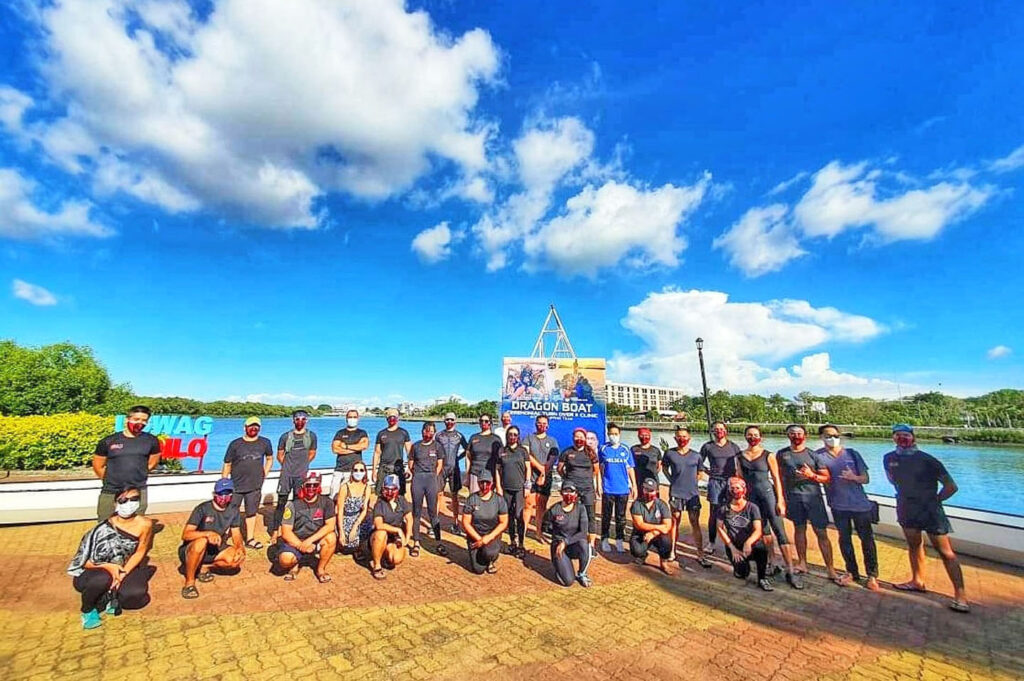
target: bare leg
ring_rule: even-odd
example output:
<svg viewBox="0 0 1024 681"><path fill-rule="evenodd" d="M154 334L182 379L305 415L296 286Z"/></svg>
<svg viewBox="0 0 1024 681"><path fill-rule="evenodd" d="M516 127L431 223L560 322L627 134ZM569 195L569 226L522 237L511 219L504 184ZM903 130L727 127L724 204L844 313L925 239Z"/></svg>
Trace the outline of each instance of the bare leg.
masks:
<svg viewBox="0 0 1024 681"><path fill-rule="evenodd" d="M549 498L548 496L538 494L537 497L536 513L535 518L536 522L535 525L536 537L539 541L543 541L542 526L543 517L546 512Z"/></svg>
<svg viewBox="0 0 1024 681"><path fill-rule="evenodd" d="M908 551L912 574L910 584L922 590L925 590L925 579L924 575L925 555L923 536L920 530L909 528L903 528L904 534L908 544Z"/></svg>
<svg viewBox="0 0 1024 681"><path fill-rule="evenodd" d="M208 542L205 537L201 537L188 544L185 554L185 587L194 586L199 569L206 550Z"/></svg>
<svg viewBox="0 0 1024 681"><path fill-rule="evenodd" d="M939 553L945 568L954 588L955 600L960 603L967 603L967 599L962 570L949 538L947 535L937 535L929 533L928 537L932 545Z"/></svg>
<svg viewBox="0 0 1024 681"><path fill-rule="evenodd" d="M298 571L298 557L291 553L282 551L278 557L278 562L281 567L289 572L289 573L294 574Z"/></svg>
<svg viewBox="0 0 1024 681"><path fill-rule="evenodd" d="M672 522L670 535L672 551L668 559L669 561L676 560L676 545L678 541L678 535L681 516L681 512L672 511Z"/></svg>
<svg viewBox="0 0 1024 681"><path fill-rule="evenodd" d="M699 557L703 554L703 534L700 525L700 515L699 511L689 511L688 513L692 536L695 548Z"/></svg>
<svg viewBox="0 0 1024 681"><path fill-rule="evenodd" d="M796 571L800 572L807 572L807 525L794 525L794 540L797 557Z"/></svg>
<svg viewBox="0 0 1024 681"><path fill-rule="evenodd" d="M249 516L245 518L246 534L246 539L250 541L255 539L256 524L256 520L257 516Z"/></svg>
<svg viewBox="0 0 1024 681"><path fill-rule="evenodd" d="M327 535L320 540L320 555L316 572L317 577L322 580L327 573L325 571L327 565L335 553L337 545L336 535L333 533Z"/></svg>
<svg viewBox="0 0 1024 681"><path fill-rule="evenodd" d="M370 537L371 561L371 569L376 570L381 568L381 560L387 546L387 532L382 530L377 530L372 533Z"/></svg>
<svg viewBox="0 0 1024 681"><path fill-rule="evenodd" d="M818 546L823 558L829 578L834 580L839 578L834 565L832 546L826 530L814 528Z"/></svg>

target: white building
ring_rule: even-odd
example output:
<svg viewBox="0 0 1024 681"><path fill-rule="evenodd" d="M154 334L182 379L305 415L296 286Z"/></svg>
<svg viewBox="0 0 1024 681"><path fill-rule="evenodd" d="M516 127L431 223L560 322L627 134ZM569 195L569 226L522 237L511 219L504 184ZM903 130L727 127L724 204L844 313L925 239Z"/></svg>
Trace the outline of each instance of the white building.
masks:
<svg viewBox="0 0 1024 681"><path fill-rule="evenodd" d="M671 402L685 396L684 390L662 386L622 383L607 381L607 401L638 411L659 410L668 410Z"/></svg>

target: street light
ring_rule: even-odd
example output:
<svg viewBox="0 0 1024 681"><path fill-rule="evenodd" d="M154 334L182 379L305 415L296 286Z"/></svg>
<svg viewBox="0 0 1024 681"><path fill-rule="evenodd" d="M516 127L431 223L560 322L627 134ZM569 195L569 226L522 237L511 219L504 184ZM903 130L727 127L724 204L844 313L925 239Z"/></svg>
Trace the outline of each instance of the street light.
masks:
<svg viewBox="0 0 1024 681"><path fill-rule="evenodd" d="M705 368L702 350L704 341L699 336L696 340L703 388L703 396L705 407L709 438L712 433L712 419L709 400Z"/></svg>

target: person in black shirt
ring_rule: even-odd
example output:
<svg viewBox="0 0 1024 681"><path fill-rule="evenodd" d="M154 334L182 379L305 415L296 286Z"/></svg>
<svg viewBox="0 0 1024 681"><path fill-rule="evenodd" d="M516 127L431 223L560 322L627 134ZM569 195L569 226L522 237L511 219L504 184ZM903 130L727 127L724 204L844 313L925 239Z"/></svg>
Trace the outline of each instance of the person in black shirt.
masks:
<svg viewBox="0 0 1024 681"><path fill-rule="evenodd" d="M349 409L346 414L346 427L337 431L332 441L331 448L336 457L336 464L331 480L330 497L335 500L341 487L351 479L351 473L354 465L362 460L362 454L369 446L369 439L366 431L358 427L359 419L359 412L355 409Z"/></svg>
<svg viewBox="0 0 1024 681"><path fill-rule="evenodd" d="M762 540L762 522L758 506L746 500L747 486L743 478L731 477L728 482L729 503L723 504L716 519L717 531L725 546L726 554L733 565L733 573L736 578L745 580L750 572L750 562L756 563L758 586L765 591L774 591L773 586L767 576L768 552Z"/></svg>
<svg viewBox="0 0 1024 681"><path fill-rule="evenodd" d="M575 581L584 587L590 587L592 582L587 574L592 555L592 551L588 536L590 524L585 507L578 503L579 497L576 485L573 481L569 480L562 483L560 501L547 510L542 523L551 527L551 545L550 558L558 583L567 588ZM572 560L577 561L578 570L574 570ZM541 541L546 542L542 534Z"/></svg>
<svg viewBox="0 0 1024 681"><path fill-rule="evenodd" d="M195 599L200 595L195 585L196 580L206 583L215 579L209 568L237 570L245 559L245 550L241 533L239 507L233 503L234 484L230 478L223 477L215 483L212 500L203 502L194 508L184 528L178 554L183 567L185 583L180 595L185 599Z"/></svg>
<svg viewBox="0 0 1024 681"><path fill-rule="evenodd" d="M925 592L925 554L923 533L927 534L932 545L939 553L954 590L954 599L948 605L955 612L970 613L961 567L948 536L952 529L941 504L957 492L958 487L942 463L932 456L917 448L913 428L906 424L896 424L892 430L896 449L884 455L883 464L888 480L896 488L897 520L903 530L908 546L912 575L911 580L894 586L898 590Z"/></svg>
<svg viewBox="0 0 1024 681"><path fill-rule="evenodd" d="M399 484L399 495L404 497L406 485L404 461L412 445L412 441L408 431L398 425L399 421L399 411L395 408L389 408L385 411L387 427L377 433L374 447L372 468L375 472L375 490L378 496L382 493L384 479L389 475L395 475Z"/></svg>
<svg viewBox="0 0 1024 681"><path fill-rule="evenodd" d="M587 431L581 427L573 430L573 446L562 451L558 460L558 471L563 480L570 480L575 484L579 497L579 502L585 507L589 524L588 540L592 546L596 546L599 531L596 515L596 489L595 480L599 474L598 454L587 445Z"/></svg>
<svg viewBox="0 0 1024 681"><path fill-rule="evenodd" d="M500 438L494 434L491 428L491 417L487 414L482 414L479 418L480 432L472 435L469 440L466 450L468 481L468 487L470 494L478 492L478 476L484 470L488 470L493 478L495 471L496 461L500 448L503 444Z"/></svg>
<svg viewBox="0 0 1024 681"><path fill-rule="evenodd" d="M97 445L92 461L92 467L96 476L103 481L97 505L98 522L105 521L114 513L116 495L128 487L139 490L141 500L138 514L143 515L147 508L147 485L148 475L160 461L160 441L151 434L143 432L151 415L151 411L147 406L137 405L128 410L125 426L122 432L112 434L102 439Z"/></svg>
<svg viewBox="0 0 1024 681"><path fill-rule="evenodd" d="M279 535L281 522L285 507L290 497L294 499L298 498L298 490L305 482L309 469L309 465L315 458L318 446L317 434L307 428L308 414L304 409L297 409L292 414L293 428L279 437L276 458L281 465L277 490L277 500L274 514L271 520L270 535L272 541L276 541Z"/></svg>
<svg viewBox="0 0 1024 681"><path fill-rule="evenodd" d="M463 434L456 427L456 415L452 412L447 412L444 417L444 429L437 434L436 438L444 452L444 464L439 482L438 507L440 508L444 485L447 484L451 493L451 513L453 521L452 532L457 535L461 533L461 514L459 506L459 492L462 487L462 479L459 461L465 458L468 442Z"/></svg>
<svg viewBox="0 0 1024 681"><path fill-rule="evenodd" d="M221 473L224 478L230 477L234 485L233 503L240 511L243 502L245 506L245 529L246 547L256 550L263 549L263 544L255 539L256 521L262 494L263 483L273 464L273 452L270 440L259 436L261 421L257 416L247 418L244 424L244 436L234 440L228 445Z"/></svg>
<svg viewBox="0 0 1024 681"><path fill-rule="evenodd" d="M413 518L410 506L404 497L400 496L400 481L398 475L388 474L381 482L381 494L373 508L373 530L369 539L370 567L372 576L379 580L386 578L385 568L394 569L403 562L407 554L407 546L413 532Z"/></svg>
<svg viewBox="0 0 1024 681"><path fill-rule="evenodd" d="M641 496L632 503L631 514L634 530L630 539L630 551L636 563L641 565L645 563L649 551L652 547L659 554L661 570L667 574L672 574L670 558L674 551L672 536L672 513L668 505L658 497L659 487L658 482L652 478L646 478L641 486Z"/></svg>
<svg viewBox="0 0 1024 681"><path fill-rule="evenodd" d="M531 456L526 447L520 443L520 432L517 426L511 425L505 430L506 445L500 449L497 461L498 474L497 479L498 494L503 496L507 504L510 521L508 529L510 537L510 553L520 558L525 557L525 520L524 515L525 489L530 478L531 464Z"/></svg>
<svg viewBox="0 0 1024 681"><path fill-rule="evenodd" d="M649 428L644 427L637 430L639 444L631 447L631 452L633 456L635 465L635 477L638 485L642 486L643 481L649 478L658 481L662 466L663 453L660 447L651 444L652 434Z"/></svg>
<svg viewBox="0 0 1024 681"><path fill-rule="evenodd" d="M287 503L283 512L280 536L277 541L277 564L286 571L285 581L294 581L303 559L316 558L315 575L320 583L331 582L331 577L325 570L337 547L335 503L322 493L320 473L309 471L298 490L296 499Z"/></svg>
<svg viewBox="0 0 1024 681"><path fill-rule="evenodd" d="M409 476L412 482L413 535L414 541L409 550L409 555L414 558L419 556L421 540L421 519L424 502L427 504L428 518L439 553L443 556L446 550L441 542L441 526L437 508L439 476L443 467L445 454L441 445L435 438L436 427L433 421L426 421L422 427L422 440L413 445L409 454Z"/></svg>
<svg viewBox="0 0 1024 681"><path fill-rule="evenodd" d="M503 497L495 493L492 473L485 468L477 476L478 492L471 494L465 504L462 518L469 554L470 569L477 574L493 574L497 572L496 564L501 550L501 535L508 525L508 505Z"/></svg>
<svg viewBox="0 0 1024 681"><path fill-rule="evenodd" d="M538 541L542 541L542 522L552 490L552 477L551 469L556 465L560 452L560 446L555 438L547 434L549 427L549 418L544 415L538 415L535 421L536 432L527 437L525 443L535 462L535 467L529 493L526 499L524 519L528 525L531 517L535 518L535 533Z"/></svg>
<svg viewBox="0 0 1024 681"><path fill-rule="evenodd" d="M727 495L728 478L732 475L740 473L734 471L735 459L741 452L740 447L728 439L728 430L724 422L717 421L712 424L712 439L701 446L700 455L702 465L709 476L706 493L710 509L707 530L709 543L705 553L713 555L717 536L716 515L720 505L728 502Z"/></svg>

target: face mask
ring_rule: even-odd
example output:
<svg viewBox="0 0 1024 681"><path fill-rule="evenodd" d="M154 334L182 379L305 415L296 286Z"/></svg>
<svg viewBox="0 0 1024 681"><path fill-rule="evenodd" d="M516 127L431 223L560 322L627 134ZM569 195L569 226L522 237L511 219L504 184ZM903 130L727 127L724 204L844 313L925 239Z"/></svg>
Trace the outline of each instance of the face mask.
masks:
<svg viewBox="0 0 1024 681"><path fill-rule="evenodd" d="M690 437L678 436L674 438L678 446L683 447L687 446L690 441Z"/></svg>
<svg viewBox="0 0 1024 681"><path fill-rule="evenodd" d="M432 442L434 438L434 433L432 432L428 432L430 433L423 433L422 439L423 438L424 443L428 444Z"/></svg>
<svg viewBox="0 0 1024 681"><path fill-rule="evenodd" d="M359 420L358 418L351 418L351 417L346 419L346 424L348 428L353 428L357 427Z"/></svg>
<svg viewBox="0 0 1024 681"><path fill-rule="evenodd" d="M118 516L122 518L128 518L136 514L140 506L140 501L136 499L122 502L116 504L115 509Z"/></svg>
<svg viewBox="0 0 1024 681"><path fill-rule="evenodd" d="M802 445L805 442L806 438L805 434L801 433L794 433L789 435L789 439L792 444L796 446Z"/></svg>
<svg viewBox="0 0 1024 681"><path fill-rule="evenodd" d="M755 446L761 443L762 438L758 436L746 436L746 440L750 446Z"/></svg>
<svg viewBox="0 0 1024 681"><path fill-rule="evenodd" d="M537 432L542 434L547 432L549 423L543 422L537 424L536 428Z"/></svg>
<svg viewBox="0 0 1024 681"><path fill-rule="evenodd" d="M135 422L128 422L127 425L129 432L136 436L143 432L146 425L145 423Z"/></svg>
<svg viewBox="0 0 1024 681"><path fill-rule="evenodd" d="M299 419L298 418L293 420L293 423L295 430L302 430L305 426L307 421L303 418Z"/></svg>
<svg viewBox="0 0 1024 681"><path fill-rule="evenodd" d="M645 432L638 434L638 438L640 443L645 446L650 443L651 439L651 434Z"/></svg>
<svg viewBox="0 0 1024 681"><path fill-rule="evenodd" d="M351 476L353 480L358 481L363 481L366 476L366 471L353 471Z"/></svg>
<svg viewBox="0 0 1024 681"><path fill-rule="evenodd" d="M512 447L519 443L519 438L518 434L514 433L506 433L506 439L509 447Z"/></svg>
<svg viewBox="0 0 1024 681"><path fill-rule="evenodd" d="M838 436L834 437L830 436L823 438L823 440L826 446L830 448L837 448L840 444L841 440Z"/></svg>
<svg viewBox="0 0 1024 681"><path fill-rule="evenodd" d="M610 434L609 439L610 443L614 446L618 446L620 442L620 434Z"/></svg>
<svg viewBox="0 0 1024 681"><path fill-rule="evenodd" d="M384 488L382 491L382 496L386 501L390 502L395 500L398 496L398 488Z"/></svg>
<svg viewBox="0 0 1024 681"><path fill-rule="evenodd" d="M643 500L646 502L650 502L654 500L657 496L657 492L651 491L646 491L646 490L642 492Z"/></svg>
<svg viewBox="0 0 1024 681"><path fill-rule="evenodd" d="M298 491L300 499L307 501L311 501L319 495L319 486L311 486L303 485Z"/></svg>
<svg viewBox="0 0 1024 681"><path fill-rule="evenodd" d="M568 492L562 495L563 503L568 505L575 504L579 496L574 492Z"/></svg>
<svg viewBox="0 0 1024 681"><path fill-rule="evenodd" d="M220 507L225 507L229 506L232 500L233 496L232 494L228 494L224 495L214 495L213 498L215 504Z"/></svg>
<svg viewBox="0 0 1024 681"><path fill-rule="evenodd" d="M250 438L256 438L260 430L259 426L249 426L245 430L246 435Z"/></svg>
<svg viewBox="0 0 1024 681"><path fill-rule="evenodd" d="M574 438L573 442L575 447L579 449L583 448L586 444L585 438Z"/></svg>
<svg viewBox="0 0 1024 681"><path fill-rule="evenodd" d="M394 416L390 416L386 419L388 426L393 426L397 424L398 420L398 418Z"/></svg>
<svg viewBox="0 0 1024 681"><path fill-rule="evenodd" d="M485 495L489 494L492 490L493 484L489 482L479 482L480 495Z"/></svg>
<svg viewBox="0 0 1024 681"><path fill-rule="evenodd" d="M713 433L716 440L721 440L726 438L727 431L720 429L714 429Z"/></svg>
<svg viewBox="0 0 1024 681"><path fill-rule="evenodd" d="M747 491L745 487L743 488L739 488L731 489L730 492L733 499L742 499L746 497Z"/></svg>

